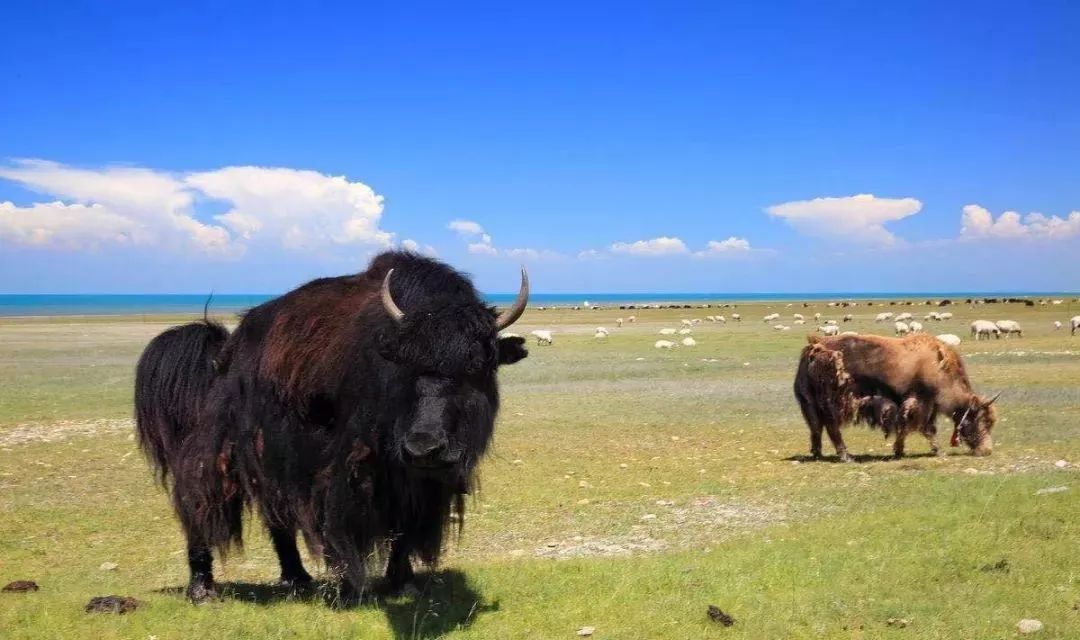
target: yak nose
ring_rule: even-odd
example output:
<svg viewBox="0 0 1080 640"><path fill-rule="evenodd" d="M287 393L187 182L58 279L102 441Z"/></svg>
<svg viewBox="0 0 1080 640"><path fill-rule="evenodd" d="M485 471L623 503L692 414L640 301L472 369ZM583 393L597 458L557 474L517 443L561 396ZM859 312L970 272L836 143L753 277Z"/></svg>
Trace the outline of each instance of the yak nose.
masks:
<svg viewBox="0 0 1080 640"><path fill-rule="evenodd" d="M425 431L415 431L408 434L405 441L404 448L410 455L418 458L431 456L436 454L447 448L448 442L444 433L433 433Z"/></svg>

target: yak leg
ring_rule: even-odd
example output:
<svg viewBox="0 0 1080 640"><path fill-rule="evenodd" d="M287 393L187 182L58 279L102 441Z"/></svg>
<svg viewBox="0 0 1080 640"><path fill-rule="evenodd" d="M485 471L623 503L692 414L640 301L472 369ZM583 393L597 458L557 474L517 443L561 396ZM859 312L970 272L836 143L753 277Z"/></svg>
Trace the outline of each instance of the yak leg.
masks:
<svg viewBox="0 0 1080 640"><path fill-rule="evenodd" d="M905 440L907 433L907 424L902 424L898 429L896 433L893 449L894 458L899 459L903 457L905 446Z"/></svg>
<svg viewBox="0 0 1080 640"><path fill-rule="evenodd" d="M211 550L206 546L189 542L188 547L188 560L190 572L189 584L186 591L187 597L194 603L199 604L217 598L218 594L215 587L212 569L213 560Z"/></svg>
<svg viewBox="0 0 1080 640"><path fill-rule="evenodd" d="M810 443L811 455L815 460L819 460L822 456L822 438L823 430L820 424L810 426Z"/></svg>
<svg viewBox="0 0 1080 640"><path fill-rule="evenodd" d="M852 457L848 454L845 443L843 441L839 424L826 423L826 430L839 458L843 462L852 462Z"/></svg>
<svg viewBox="0 0 1080 640"><path fill-rule="evenodd" d="M810 431L810 449L811 455L814 460L819 460L822 456L822 425L816 413L810 400L799 393L796 393L796 397L799 403L801 412Z"/></svg>
<svg viewBox="0 0 1080 640"><path fill-rule="evenodd" d="M305 586L312 582L312 578L304 568L296 542L295 527L270 526L269 532L280 563L281 571L280 582L287 586L295 588Z"/></svg>
<svg viewBox="0 0 1080 640"><path fill-rule="evenodd" d="M392 543L383 590L389 594L398 594L408 589L414 579L414 573L410 557L412 553L411 545L402 537L398 537Z"/></svg>

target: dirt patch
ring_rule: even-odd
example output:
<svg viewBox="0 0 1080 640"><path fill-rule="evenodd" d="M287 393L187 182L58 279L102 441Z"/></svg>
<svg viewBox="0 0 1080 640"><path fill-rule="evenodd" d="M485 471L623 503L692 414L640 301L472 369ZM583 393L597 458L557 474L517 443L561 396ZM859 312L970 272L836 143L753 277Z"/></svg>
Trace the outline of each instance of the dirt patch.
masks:
<svg viewBox="0 0 1080 640"><path fill-rule="evenodd" d="M668 543L644 534L601 538L577 536L566 540L548 543L544 546L536 549L534 555L538 557L563 559L575 557L594 556L606 557L656 552L667 548Z"/></svg>
<svg viewBox="0 0 1080 640"><path fill-rule="evenodd" d="M49 424L32 423L20 424L4 431L0 432L0 447L9 447L35 443L64 441L70 438L124 432L133 432L134 426L133 420L126 418L121 419L99 419L84 421L61 421Z"/></svg>

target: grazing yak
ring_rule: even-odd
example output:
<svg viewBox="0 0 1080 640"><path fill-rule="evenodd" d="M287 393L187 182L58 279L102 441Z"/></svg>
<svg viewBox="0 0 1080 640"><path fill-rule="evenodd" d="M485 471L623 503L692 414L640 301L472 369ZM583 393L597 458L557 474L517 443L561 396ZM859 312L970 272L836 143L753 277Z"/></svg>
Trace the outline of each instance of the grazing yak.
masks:
<svg viewBox="0 0 1080 640"><path fill-rule="evenodd" d="M992 449L991 431L996 421L995 398L987 399L974 393L959 354L949 346L926 334L914 334L903 338L872 336L808 337L809 344L802 351L794 386L795 394L810 431L811 453L815 459L821 457L822 430L827 432L841 460L851 460L841 436L840 426L860 419L895 435L894 450L895 457L902 457L906 434L915 431L923 433L930 441L932 450L937 453L935 418L940 413L950 416L954 422L953 445L962 439L976 455L989 455ZM886 398L896 405L899 417L890 417L887 423L875 418L887 414L877 396ZM867 403L874 403L876 413L864 409Z"/></svg>
<svg viewBox="0 0 1080 640"><path fill-rule="evenodd" d="M246 312L233 334L209 320L172 328L152 340L140 358L136 372L135 407L137 438L164 483L171 476L173 503L186 537L190 579L186 594L195 603L216 597L211 551L223 552L242 542L242 514L247 506L257 510L268 529L281 566L281 581L294 585L310 582L296 547L297 531L340 583L341 602L354 602L367 587L366 568L372 557L388 557L384 588L397 592L413 580L412 558L430 565L440 558L444 533L454 518L459 522L477 463L490 443L499 402L497 369L527 357L523 337L497 337L526 310L529 283L523 268L520 292L512 306L500 314L485 305L468 277L435 260L404 252L387 252L376 256L364 273L316 280Z"/></svg>

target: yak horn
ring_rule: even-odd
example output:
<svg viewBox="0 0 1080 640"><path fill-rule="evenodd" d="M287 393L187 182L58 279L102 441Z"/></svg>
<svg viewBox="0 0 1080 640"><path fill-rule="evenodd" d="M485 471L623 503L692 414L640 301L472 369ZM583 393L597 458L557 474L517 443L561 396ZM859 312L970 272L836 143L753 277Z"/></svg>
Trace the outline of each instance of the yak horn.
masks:
<svg viewBox="0 0 1080 640"><path fill-rule="evenodd" d="M521 266L521 281L518 294L512 306L497 317L495 324L497 332L508 327L518 320L524 312L527 305L529 294L529 282L527 273L525 267Z"/></svg>
<svg viewBox="0 0 1080 640"><path fill-rule="evenodd" d="M390 269L387 273L383 281L381 289L381 298L383 306L391 318L399 325L404 320L405 314L398 306L393 299L390 290L390 280L394 269Z"/></svg>
<svg viewBox="0 0 1080 640"><path fill-rule="evenodd" d="M1002 393L1000 390L998 393L993 396L990 400L985 403L985 406L989 406L993 404L1000 396Z"/></svg>

